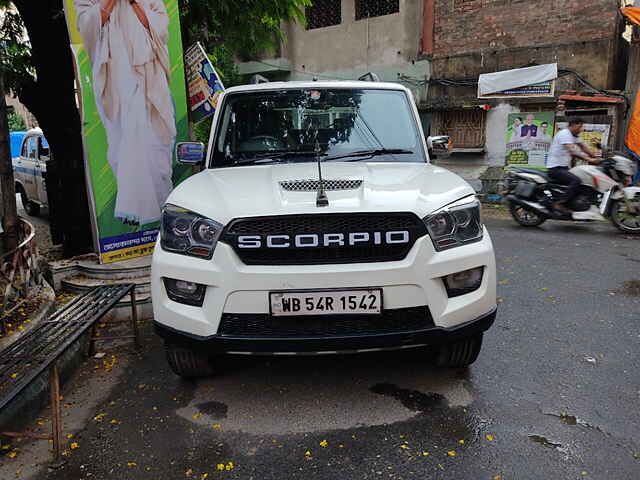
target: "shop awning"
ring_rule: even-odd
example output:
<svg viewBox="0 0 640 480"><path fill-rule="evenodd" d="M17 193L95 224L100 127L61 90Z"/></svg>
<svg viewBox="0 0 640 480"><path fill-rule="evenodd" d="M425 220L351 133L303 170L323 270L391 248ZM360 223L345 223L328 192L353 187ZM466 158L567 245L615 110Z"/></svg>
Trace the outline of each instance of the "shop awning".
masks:
<svg viewBox="0 0 640 480"><path fill-rule="evenodd" d="M478 96L487 95L512 89L541 83L556 79L558 75L557 64L548 64L483 74L479 75L478 86Z"/></svg>
<svg viewBox="0 0 640 480"><path fill-rule="evenodd" d="M620 97L612 97L601 95L588 96L586 95L572 95L566 94L559 97L560 100L569 101L587 102L600 103L614 103L612 104L624 103L624 99Z"/></svg>

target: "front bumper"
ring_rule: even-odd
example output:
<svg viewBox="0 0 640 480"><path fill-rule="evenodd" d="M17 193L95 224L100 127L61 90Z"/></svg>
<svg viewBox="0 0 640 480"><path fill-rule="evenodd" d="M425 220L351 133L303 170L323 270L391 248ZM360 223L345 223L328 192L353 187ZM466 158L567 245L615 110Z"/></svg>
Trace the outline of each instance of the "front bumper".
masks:
<svg viewBox="0 0 640 480"><path fill-rule="evenodd" d="M274 338L253 338L213 335L209 337L201 337L183 333L154 321L155 332L168 343L210 355L226 353L233 354L276 354L284 355L307 354L330 354L402 349L423 346L437 346L472 336L490 328L495 319L497 309L495 308L490 312L468 322L449 328L433 326L425 329L395 333L366 335L350 337Z"/></svg>
<svg viewBox="0 0 640 480"><path fill-rule="evenodd" d="M403 260L385 262L321 265L253 266L243 264L230 246L219 242L211 260L204 260L163 251L160 245L156 245L152 265L152 299L157 332L169 340L212 351L241 353L262 352L324 352L402 347L447 342L489 328L495 316L496 302L496 266L491 240L486 230L483 239L476 243L436 252L428 235L419 239ZM406 319L408 327L382 332L359 331L332 335L300 335L293 338L282 338L278 335L254 335L249 331L236 335L221 335L223 318L230 316L249 319L255 325L270 316L269 291L342 289L349 290L356 288L382 288L384 311L392 313L421 307L428 311L428 321L418 326ZM163 279L168 277L207 285L202 307L178 303L168 298ZM485 272L480 286L476 291L449 298L442 278L447 275L482 266Z"/></svg>

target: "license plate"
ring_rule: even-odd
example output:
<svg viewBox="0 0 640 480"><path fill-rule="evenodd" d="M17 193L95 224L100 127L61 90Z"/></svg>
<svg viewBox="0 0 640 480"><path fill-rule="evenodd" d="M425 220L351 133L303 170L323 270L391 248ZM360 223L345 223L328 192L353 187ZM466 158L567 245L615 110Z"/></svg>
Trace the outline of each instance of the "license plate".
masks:
<svg viewBox="0 0 640 480"><path fill-rule="evenodd" d="M276 316L332 315L339 314L380 314L382 310L382 289L363 289L359 290L329 291L270 292L271 315Z"/></svg>

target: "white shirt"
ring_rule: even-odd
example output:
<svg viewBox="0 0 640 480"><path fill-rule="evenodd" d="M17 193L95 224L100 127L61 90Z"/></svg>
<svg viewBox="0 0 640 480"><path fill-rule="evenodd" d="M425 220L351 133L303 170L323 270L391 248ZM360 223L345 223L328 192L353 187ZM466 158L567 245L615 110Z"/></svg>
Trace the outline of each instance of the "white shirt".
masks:
<svg viewBox="0 0 640 480"><path fill-rule="evenodd" d="M549 151L547 164L547 168L562 167L569 167L571 163L571 154L564 145L571 144L585 144L579 137L574 136L568 128L565 128L558 132L552 142Z"/></svg>

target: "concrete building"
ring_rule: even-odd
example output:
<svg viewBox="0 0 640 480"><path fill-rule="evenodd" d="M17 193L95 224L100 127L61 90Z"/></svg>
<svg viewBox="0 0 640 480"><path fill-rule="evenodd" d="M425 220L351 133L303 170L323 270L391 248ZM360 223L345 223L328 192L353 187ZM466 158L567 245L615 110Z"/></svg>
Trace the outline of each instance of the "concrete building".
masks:
<svg viewBox="0 0 640 480"><path fill-rule="evenodd" d="M456 153L449 158L438 162L455 170L479 188L478 176L489 166L505 166L507 148L505 138L509 113L552 112L557 123L577 114L596 124L606 123L610 125L609 145L619 147L625 107L624 96L607 95L604 90L624 92L629 42L622 38L624 23L619 12L620 0L539 0L535 2L520 0L314 0L314 5L306 9L307 25L294 24L286 25L287 39L274 54L240 65L240 74L260 74L271 80L322 79L355 79L368 72L376 73L382 80L402 83L413 90L426 133L451 135ZM554 91L546 96L478 99L477 85L479 74L556 63L560 77L554 82ZM554 133L551 125L544 135Z"/></svg>
<svg viewBox="0 0 640 480"><path fill-rule="evenodd" d="M272 80L308 80L314 77L321 79L344 79L353 80L369 72L377 74L382 81L400 82L412 89L419 104L426 102L427 85L430 74L429 62L422 54L423 0L314 0L313 6L306 8L307 25L293 24L286 25L286 40L274 55L241 64L239 68L241 74L260 74Z"/></svg>
<svg viewBox="0 0 640 480"><path fill-rule="evenodd" d="M433 0L433 15L424 15L433 25L432 78L426 108L433 113L432 130L450 134L459 153L451 159L471 164L505 165L505 138L508 114L515 112L556 112L556 119L560 121L577 114L595 123L607 122L611 125L610 146L619 146L621 125L624 109L624 98L617 96L602 98L593 97L594 93L602 94L604 90L623 92L625 85L628 43L622 36L624 25L619 9L621 5L619 0L570 0L563 2L544 0L529 2L522 0ZM557 63L559 73L554 94L548 97L517 97L487 100L478 98L476 82L479 74L552 63Z"/></svg>
<svg viewBox="0 0 640 480"><path fill-rule="evenodd" d="M37 121L34 116L17 98L7 95L5 98L7 105L12 108L15 113L22 118L28 130L29 129L34 128L38 126Z"/></svg>

